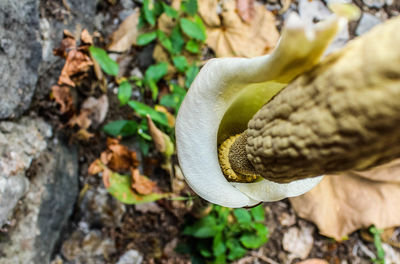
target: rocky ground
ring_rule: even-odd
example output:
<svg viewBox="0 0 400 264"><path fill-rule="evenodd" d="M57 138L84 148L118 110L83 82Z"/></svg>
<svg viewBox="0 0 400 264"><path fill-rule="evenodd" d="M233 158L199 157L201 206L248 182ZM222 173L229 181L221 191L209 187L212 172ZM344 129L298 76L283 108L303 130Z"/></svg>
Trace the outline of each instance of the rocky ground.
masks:
<svg viewBox="0 0 400 264"><path fill-rule="evenodd" d="M89 176L87 172L88 166L106 147L106 136L99 131L89 142L71 140L71 133L64 126L55 104L50 98L51 86L56 82L65 61L53 55L53 49L59 46L64 28L77 33L84 28L91 32L99 32L105 43L121 22L131 14L136 7L140 6L140 1L122 0L117 1L95 0L86 1L72 0L1 0L0 5L0 220L0 264L29 263L166 263L189 263L189 258L174 252L173 248L182 239L180 232L189 208L185 202L162 201L140 206L130 206L122 204L109 195L97 176ZM259 250L251 252L237 263L294 263L305 258L323 258L332 263L370 263L376 255L373 243L365 239L360 232L353 233L344 243L319 235L315 225L297 217L291 207L288 200L278 202L265 204L266 224L271 232L269 242ZM400 14L400 0L353 0L363 11L360 20L350 23L348 30L342 32L333 49L340 47L348 40L367 31L374 26L389 18ZM261 1L270 11L278 11L285 7L287 11L282 14L276 12L278 29L290 10L298 11L301 17L313 21L323 20L328 14L325 1L319 0L307 1L269 0ZM134 50L133 68L144 69L152 63L152 47ZM157 155L150 155L150 158L141 157L144 168L152 178L162 183L167 176L162 169L152 166ZM113 92L114 87L108 86L110 106L108 119L130 115L119 108ZM400 263L400 250L384 243L388 263ZM126 144L137 149L135 142L127 140ZM78 97L91 91L79 91Z"/></svg>

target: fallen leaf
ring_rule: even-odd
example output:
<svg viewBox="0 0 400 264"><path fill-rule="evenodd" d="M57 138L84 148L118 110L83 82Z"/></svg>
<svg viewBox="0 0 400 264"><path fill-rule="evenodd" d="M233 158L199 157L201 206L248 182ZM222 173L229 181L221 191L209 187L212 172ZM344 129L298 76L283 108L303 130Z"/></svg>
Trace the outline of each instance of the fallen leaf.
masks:
<svg viewBox="0 0 400 264"><path fill-rule="evenodd" d="M290 202L298 215L316 224L321 234L341 240L349 234L360 228L364 228L374 225L378 228L382 229L400 225L400 179L400 159L364 172L357 172L353 171L338 175L327 175L313 190L299 197L290 198Z"/></svg>
<svg viewBox="0 0 400 264"><path fill-rule="evenodd" d="M299 264L329 264L329 262L323 259L311 258L313 259L309 259L299 262L297 263Z"/></svg>
<svg viewBox="0 0 400 264"><path fill-rule="evenodd" d="M207 28L207 36L206 44L212 48L215 52L217 57L253 57L269 53L275 46L279 38L279 34L276 28L274 15L261 4L255 3L254 8L254 16L250 23L246 23L242 21L239 15L235 12L236 4L234 0L227 0L222 3L221 22L218 26L214 24L219 22L213 17L209 18L210 14L214 17L218 4L212 4L208 1L199 1L199 12L204 21Z"/></svg>
<svg viewBox="0 0 400 264"><path fill-rule="evenodd" d="M110 188L110 179L112 172L112 171L107 168L106 167L103 171L102 177L103 183L106 189Z"/></svg>
<svg viewBox="0 0 400 264"><path fill-rule="evenodd" d="M52 89L52 96L56 102L60 105L60 110L61 114L63 114L72 110L73 108L73 102L70 90L71 89L67 86L63 86L53 85L51 89Z"/></svg>
<svg viewBox="0 0 400 264"><path fill-rule="evenodd" d="M91 133L85 129L80 129L79 131L74 134L74 137L78 139L79 140L86 141L94 137L94 135L95 134Z"/></svg>
<svg viewBox="0 0 400 264"><path fill-rule="evenodd" d="M88 173L91 175L94 175L99 173L103 171L104 167L99 159L97 159L91 163L88 169Z"/></svg>
<svg viewBox="0 0 400 264"><path fill-rule="evenodd" d="M132 167L138 167L138 162L136 152L130 150L126 147L120 144L118 140L109 138L107 140L107 145L108 149L101 154L100 160L113 171L128 171Z"/></svg>
<svg viewBox="0 0 400 264"><path fill-rule="evenodd" d="M222 8L220 5L219 1L213 0L201 0L203 1L199 1L198 10L199 13L202 18L204 23L209 27L217 27L221 26L221 20L219 16L222 13L218 10L222 10Z"/></svg>
<svg viewBox="0 0 400 264"><path fill-rule="evenodd" d="M245 22L250 23L252 20L254 16L255 12L254 4L254 0L236 0L236 2L238 13L241 19Z"/></svg>
<svg viewBox="0 0 400 264"><path fill-rule="evenodd" d="M74 49L73 49L68 52L65 63L60 75L58 82L59 85L66 84L64 85L69 85L75 88L75 84L71 79L72 76L78 73L82 73L88 71L93 64L93 63L89 56L86 54L78 50Z"/></svg>
<svg viewBox="0 0 400 264"><path fill-rule="evenodd" d="M84 43L82 44L91 45L93 44L93 39L89 32L85 29L81 32L81 41Z"/></svg>
<svg viewBox="0 0 400 264"><path fill-rule="evenodd" d="M113 172L108 175L108 184L107 191L116 198L120 201L126 204L136 204L152 202L169 196L169 194L163 193L151 193L147 195L140 195L134 192L131 187L132 183L132 177L125 175L121 175L117 173Z"/></svg>
<svg viewBox="0 0 400 264"><path fill-rule="evenodd" d="M152 181L146 177L140 174L138 169L131 169L132 183L132 188L138 193L142 195L147 195L156 192L157 188L156 187L156 183Z"/></svg>
<svg viewBox="0 0 400 264"><path fill-rule="evenodd" d="M137 28L140 14L138 7L131 15L124 20L118 28L113 34L111 43L107 50L117 52L124 52L130 49L133 44L136 44L136 40L139 35L145 32Z"/></svg>
<svg viewBox="0 0 400 264"><path fill-rule="evenodd" d="M68 30L64 30L63 35L63 39L62 39L60 47L53 50L53 55L61 57L66 58L69 51L69 50L77 48L76 47L76 41L73 35Z"/></svg>
<svg viewBox="0 0 400 264"><path fill-rule="evenodd" d="M71 127L77 126L82 129L88 129L92 123L91 119L88 117L90 113L87 111L81 111L79 115L75 115L69 119L71 120L68 121L68 125Z"/></svg>

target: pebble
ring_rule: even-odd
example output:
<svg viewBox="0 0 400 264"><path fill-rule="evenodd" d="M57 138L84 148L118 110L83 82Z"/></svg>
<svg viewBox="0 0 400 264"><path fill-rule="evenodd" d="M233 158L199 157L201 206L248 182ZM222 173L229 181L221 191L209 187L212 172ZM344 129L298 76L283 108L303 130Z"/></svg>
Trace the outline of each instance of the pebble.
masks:
<svg viewBox="0 0 400 264"><path fill-rule="evenodd" d="M372 7L379 8L383 7L385 3L385 0L363 0L363 3L367 5L368 7Z"/></svg>
<svg viewBox="0 0 400 264"><path fill-rule="evenodd" d="M363 13L362 17L356 30L356 35L361 35L367 32L372 28L377 25L381 23L382 21L373 15L372 15L368 13Z"/></svg>
<svg viewBox="0 0 400 264"><path fill-rule="evenodd" d="M143 260L143 256L141 255L139 251L131 249L123 254L118 261L117 264L141 264Z"/></svg>
<svg viewBox="0 0 400 264"><path fill-rule="evenodd" d="M289 228L285 233L283 237L283 249L290 253L289 259L299 258L303 260L308 256L313 246L314 239L313 238L313 234L314 228L309 225L305 225L300 228L296 227Z"/></svg>

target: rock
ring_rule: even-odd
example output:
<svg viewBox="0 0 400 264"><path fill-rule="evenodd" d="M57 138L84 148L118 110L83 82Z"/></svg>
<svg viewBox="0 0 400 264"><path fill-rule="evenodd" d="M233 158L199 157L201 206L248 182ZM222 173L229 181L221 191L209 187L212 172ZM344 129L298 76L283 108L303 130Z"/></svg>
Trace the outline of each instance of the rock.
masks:
<svg viewBox="0 0 400 264"><path fill-rule="evenodd" d="M389 245L385 243L382 243L382 247L385 252L385 264L396 264L400 263L400 252L396 250L392 247Z"/></svg>
<svg viewBox="0 0 400 264"><path fill-rule="evenodd" d="M38 71L39 65L42 59L42 48L38 38L39 34L39 0L20 0L16 1L10 0L0 0L0 95L0 119L11 118L17 117L24 111L29 108L38 78Z"/></svg>
<svg viewBox="0 0 400 264"><path fill-rule="evenodd" d="M115 245L114 241L109 238L104 236L104 234L99 231L91 231L87 234L86 234L80 230L76 230L70 237L68 240L66 240L62 246L62 255L67 259L66 263L81 264L101 264L110 263L105 260L108 259L110 255L116 253Z"/></svg>
<svg viewBox="0 0 400 264"><path fill-rule="evenodd" d="M0 123L0 211L0 229L3 225L20 198L28 192L29 182L25 175L26 170L30 167L32 160L38 157L47 146L45 139L52 135L51 127L40 119L35 120L28 118L23 118L17 123L6 121Z"/></svg>
<svg viewBox="0 0 400 264"><path fill-rule="evenodd" d="M363 0L363 3L367 5L369 7L381 8L382 7L385 5L385 0Z"/></svg>
<svg viewBox="0 0 400 264"><path fill-rule="evenodd" d="M126 252L119 258L117 264L141 264L143 260L143 256L136 250L130 250Z"/></svg>
<svg viewBox="0 0 400 264"><path fill-rule="evenodd" d="M47 150L42 153L38 159L33 162L29 171L30 185L29 191L17 206L13 217L15 224L4 236L0 243L0 264L21 263L31 263L36 264L49 263L51 255L63 229L72 213L73 209L78 193L78 164L77 153L75 149L67 146L60 141L56 143L49 142ZM30 130L27 134L33 133Z"/></svg>
<svg viewBox="0 0 400 264"><path fill-rule="evenodd" d="M361 35L365 33L375 26L381 23L382 21L373 15L364 12L359 23L355 33L357 34L355 35Z"/></svg>
<svg viewBox="0 0 400 264"><path fill-rule="evenodd" d="M299 228L297 227L292 227L288 229L285 233L282 241L284 250L290 252L289 259L299 258L304 259L308 256L313 246L314 241L313 236L314 228L310 225L304 225Z"/></svg>

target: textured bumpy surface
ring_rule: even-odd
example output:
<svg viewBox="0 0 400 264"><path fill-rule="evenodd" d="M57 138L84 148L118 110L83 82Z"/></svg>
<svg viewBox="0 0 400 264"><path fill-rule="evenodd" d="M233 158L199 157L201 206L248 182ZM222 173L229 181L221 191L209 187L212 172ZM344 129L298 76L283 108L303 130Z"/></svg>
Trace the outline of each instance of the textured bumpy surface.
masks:
<svg viewBox="0 0 400 264"><path fill-rule="evenodd" d="M400 27L400 17L377 27L363 37L352 42L340 52L332 54L311 71L299 77L259 111L248 124L246 149L248 158L259 173L267 179L279 182L287 182L297 179L310 177L327 173L333 173L350 169L365 169L386 162L400 155L400 48L400 35L397 31Z"/></svg>

